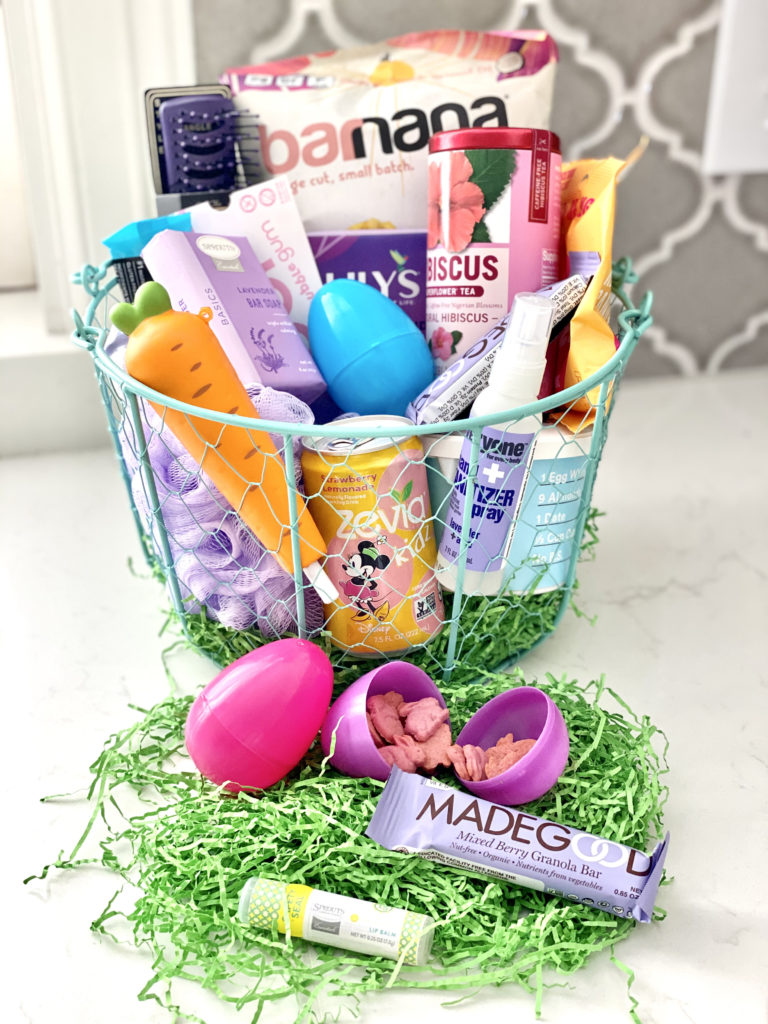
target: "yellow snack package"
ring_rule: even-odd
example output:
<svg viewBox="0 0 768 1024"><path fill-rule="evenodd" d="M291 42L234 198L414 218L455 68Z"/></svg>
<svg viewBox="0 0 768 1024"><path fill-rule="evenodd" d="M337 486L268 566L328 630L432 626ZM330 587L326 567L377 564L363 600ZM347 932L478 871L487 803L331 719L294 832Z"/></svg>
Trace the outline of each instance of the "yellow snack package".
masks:
<svg viewBox="0 0 768 1024"><path fill-rule="evenodd" d="M564 275L581 274L592 279L570 323L570 346L563 384L565 388L578 384L600 369L615 354L616 342L610 322L612 263L612 247L617 184L623 171L638 160L646 145L641 143L626 160L611 157L602 159L585 159L563 165L561 242L562 246L561 261ZM562 417L562 424L575 433L587 427L594 420L594 408L599 396L599 386L576 401Z"/></svg>

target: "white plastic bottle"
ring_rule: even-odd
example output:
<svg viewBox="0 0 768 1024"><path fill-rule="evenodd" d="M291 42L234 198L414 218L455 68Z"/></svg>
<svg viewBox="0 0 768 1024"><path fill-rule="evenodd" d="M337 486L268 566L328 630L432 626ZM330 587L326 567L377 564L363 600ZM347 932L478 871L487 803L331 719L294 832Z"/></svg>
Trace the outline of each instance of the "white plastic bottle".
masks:
<svg viewBox="0 0 768 1024"><path fill-rule="evenodd" d="M463 531L469 539L463 589L466 595L494 595L499 593L510 570L505 559L509 550L541 420L540 414L483 428L477 460L477 474L469 508L471 519ZM471 406L471 416L477 417L515 409L537 399L546 363L546 352L554 311L552 300L532 293L519 293L514 301L507 330L491 369L488 385ZM442 587L452 591L456 589L466 490L472 447L472 435L470 431L464 439L438 555L437 575Z"/></svg>

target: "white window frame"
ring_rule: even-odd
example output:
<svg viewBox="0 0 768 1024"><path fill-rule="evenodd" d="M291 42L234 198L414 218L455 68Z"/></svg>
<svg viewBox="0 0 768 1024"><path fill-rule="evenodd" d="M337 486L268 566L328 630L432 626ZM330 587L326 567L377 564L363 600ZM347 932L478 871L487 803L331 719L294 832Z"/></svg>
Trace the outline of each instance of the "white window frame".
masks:
<svg viewBox="0 0 768 1024"><path fill-rule="evenodd" d="M194 31L191 0L2 0L18 124L22 166L27 192L39 289L47 328L51 333L71 330L70 307L82 305L82 291L70 285L71 274L87 262L99 262L109 255L100 240L131 220L155 215L143 105L146 87L195 83Z"/></svg>

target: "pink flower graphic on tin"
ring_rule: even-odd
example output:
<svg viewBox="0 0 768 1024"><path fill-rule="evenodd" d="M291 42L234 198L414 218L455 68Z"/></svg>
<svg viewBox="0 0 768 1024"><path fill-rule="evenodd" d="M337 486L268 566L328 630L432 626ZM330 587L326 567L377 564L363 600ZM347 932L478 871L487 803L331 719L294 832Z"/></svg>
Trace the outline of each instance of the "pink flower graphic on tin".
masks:
<svg viewBox="0 0 768 1024"><path fill-rule="evenodd" d="M432 162L429 166L428 193L428 247L431 248L441 242L449 252L460 252L470 243L475 225L480 221L485 212L483 192L479 186L469 181L473 171L472 165L463 152L450 152L449 161L449 187L447 197L441 190L442 162ZM442 233L445 226L445 200L449 203L447 222L447 237Z"/></svg>
<svg viewBox="0 0 768 1024"><path fill-rule="evenodd" d="M433 333L430 339L430 346L434 357L443 360L448 360L452 354L454 340L453 335L442 326L438 326Z"/></svg>

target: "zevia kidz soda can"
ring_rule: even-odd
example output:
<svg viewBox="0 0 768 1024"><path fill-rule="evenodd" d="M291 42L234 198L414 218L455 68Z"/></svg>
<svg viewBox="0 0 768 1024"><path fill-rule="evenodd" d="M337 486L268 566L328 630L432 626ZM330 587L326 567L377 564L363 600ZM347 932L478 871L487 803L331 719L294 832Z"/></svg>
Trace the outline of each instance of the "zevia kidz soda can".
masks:
<svg viewBox="0 0 768 1024"><path fill-rule="evenodd" d="M432 137L429 145L426 334L439 373L463 354L494 323L508 313L517 292L535 291L558 280L561 194L561 160L559 137L543 129L499 127L482 127L439 132Z"/></svg>
<svg viewBox="0 0 768 1024"><path fill-rule="evenodd" d="M444 621L443 600L434 572L436 549L423 448L419 438L408 435L413 423L403 417L391 416L350 417L339 425L386 428L392 435L381 438L305 438L301 463L308 506L329 551L324 566L339 591L339 599L325 607L327 628L336 647L351 649L360 657L407 652L414 645L423 644L440 631Z"/></svg>

